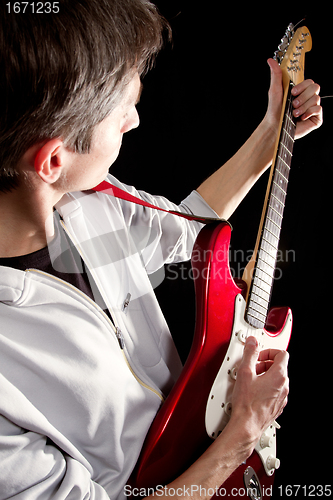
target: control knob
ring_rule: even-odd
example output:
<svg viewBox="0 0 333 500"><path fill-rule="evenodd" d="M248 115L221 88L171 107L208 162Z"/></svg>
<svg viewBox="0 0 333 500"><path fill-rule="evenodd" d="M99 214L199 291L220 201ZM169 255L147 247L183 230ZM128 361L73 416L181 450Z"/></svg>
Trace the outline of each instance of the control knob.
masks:
<svg viewBox="0 0 333 500"><path fill-rule="evenodd" d="M273 437L271 437L265 433L263 433L260 439L260 444L261 448L271 447L273 444Z"/></svg>
<svg viewBox="0 0 333 500"><path fill-rule="evenodd" d="M267 458L266 462L267 468L270 470L274 469L278 469L280 466L280 460L277 458L271 455Z"/></svg>

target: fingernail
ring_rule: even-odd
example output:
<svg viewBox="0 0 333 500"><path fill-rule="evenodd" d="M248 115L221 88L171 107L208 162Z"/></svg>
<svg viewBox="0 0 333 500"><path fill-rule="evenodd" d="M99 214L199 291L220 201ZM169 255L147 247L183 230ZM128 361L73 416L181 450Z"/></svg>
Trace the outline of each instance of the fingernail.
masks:
<svg viewBox="0 0 333 500"><path fill-rule="evenodd" d="M298 99L295 99L293 102L294 106L299 106L300 102Z"/></svg>
<svg viewBox="0 0 333 500"><path fill-rule="evenodd" d="M257 346L257 341L255 337L251 336L247 338L247 342L246 340L247 345L250 345Z"/></svg>

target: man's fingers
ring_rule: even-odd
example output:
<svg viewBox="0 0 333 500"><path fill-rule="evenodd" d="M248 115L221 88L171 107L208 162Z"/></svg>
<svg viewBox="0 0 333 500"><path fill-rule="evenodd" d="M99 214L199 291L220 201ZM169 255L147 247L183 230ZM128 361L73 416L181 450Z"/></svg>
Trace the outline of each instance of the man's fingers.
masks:
<svg viewBox="0 0 333 500"><path fill-rule="evenodd" d="M296 100L296 103L293 103L294 108L296 108L293 112L294 116L299 116L307 112L312 108L319 108L321 100L319 95L315 94L310 96L308 100L304 101L303 105L300 100ZM313 115L309 112L309 116Z"/></svg>
<svg viewBox="0 0 333 500"><path fill-rule="evenodd" d="M274 364L274 363L286 371L288 363L289 355L286 351L275 349L267 349L260 352L258 356L258 360L256 366L256 374L259 375L268 371Z"/></svg>
<svg viewBox="0 0 333 500"><path fill-rule="evenodd" d="M320 86L310 79L307 79L298 84L293 87L291 92L293 96L298 96L303 93L303 94L299 99L297 98L295 99L305 102L311 95L315 94L319 95L320 91Z"/></svg>
<svg viewBox="0 0 333 500"><path fill-rule="evenodd" d="M251 373L256 375L256 365L258 358L259 354L259 350L258 343L255 337L251 336L247 338L244 349L242 361L239 367L238 372L238 376L243 373L246 375Z"/></svg>
<svg viewBox="0 0 333 500"><path fill-rule="evenodd" d="M296 129L295 138L299 138L320 127L323 121L323 117L322 108L320 104L320 86L311 80L305 80L291 89L294 96L293 105L294 108L293 113L295 117L299 118Z"/></svg>
<svg viewBox="0 0 333 500"><path fill-rule="evenodd" d="M259 375L266 372L272 365L275 362L271 360L266 360L268 361L258 361L257 365L256 366L256 371L257 375Z"/></svg>
<svg viewBox="0 0 333 500"><path fill-rule="evenodd" d="M276 360L274 359L278 357L282 359L284 359L285 357L286 361L288 361L289 355L286 351L279 349L267 349L263 350L259 353L258 360L261 361Z"/></svg>
<svg viewBox="0 0 333 500"><path fill-rule="evenodd" d="M289 354L285 351L278 349L267 349L259 351L258 343L255 337L251 336L247 338L244 349L243 358L238 370L238 376L241 372L246 376L251 375L260 375L266 372L275 365L274 371L279 371L286 376L289 357Z"/></svg>

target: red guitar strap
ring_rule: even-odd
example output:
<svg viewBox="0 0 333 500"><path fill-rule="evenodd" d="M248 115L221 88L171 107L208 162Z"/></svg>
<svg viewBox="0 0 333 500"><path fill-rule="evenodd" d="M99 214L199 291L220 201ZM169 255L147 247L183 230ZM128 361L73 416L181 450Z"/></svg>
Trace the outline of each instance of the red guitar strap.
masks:
<svg viewBox="0 0 333 500"><path fill-rule="evenodd" d="M120 199L138 204L149 208L156 209L162 211L185 218L185 219L197 221L206 224L212 222L223 221L219 218L211 218L193 215L177 211L170 211L154 205L134 196L127 192L117 187L106 181L104 181L92 189L95 191L101 192Z"/></svg>

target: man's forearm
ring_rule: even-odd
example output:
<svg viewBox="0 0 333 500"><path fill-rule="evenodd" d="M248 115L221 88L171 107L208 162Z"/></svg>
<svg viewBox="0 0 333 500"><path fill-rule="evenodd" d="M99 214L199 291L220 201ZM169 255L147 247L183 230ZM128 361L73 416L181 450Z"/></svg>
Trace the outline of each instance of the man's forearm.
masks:
<svg viewBox="0 0 333 500"><path fill-rule="evenodd" d="M158 489L158 498L162 500L169 498L168 491L176 492L173 496L177 499L190 496L194 500L207 500L212 497L214 492L222 485L240 464L250 456L256 443L257 439L253 439L253 433L247 433L243 423L235 422L232 419L221 434L211 445L201 457L180 476L165 487L165 497L162 493L163 490ZM154 499L156 495L151 495L150 500Z"/></svg>
<svg viewBox="0 0 333 500"><path fill-rule="evenodd" d="M254 132L251 136L232 158L200 185L197 190L198 192L220 217L228 219L264 171L268 168L272 161L273 154L276 137L270 126L264 120Z"/></svg>

